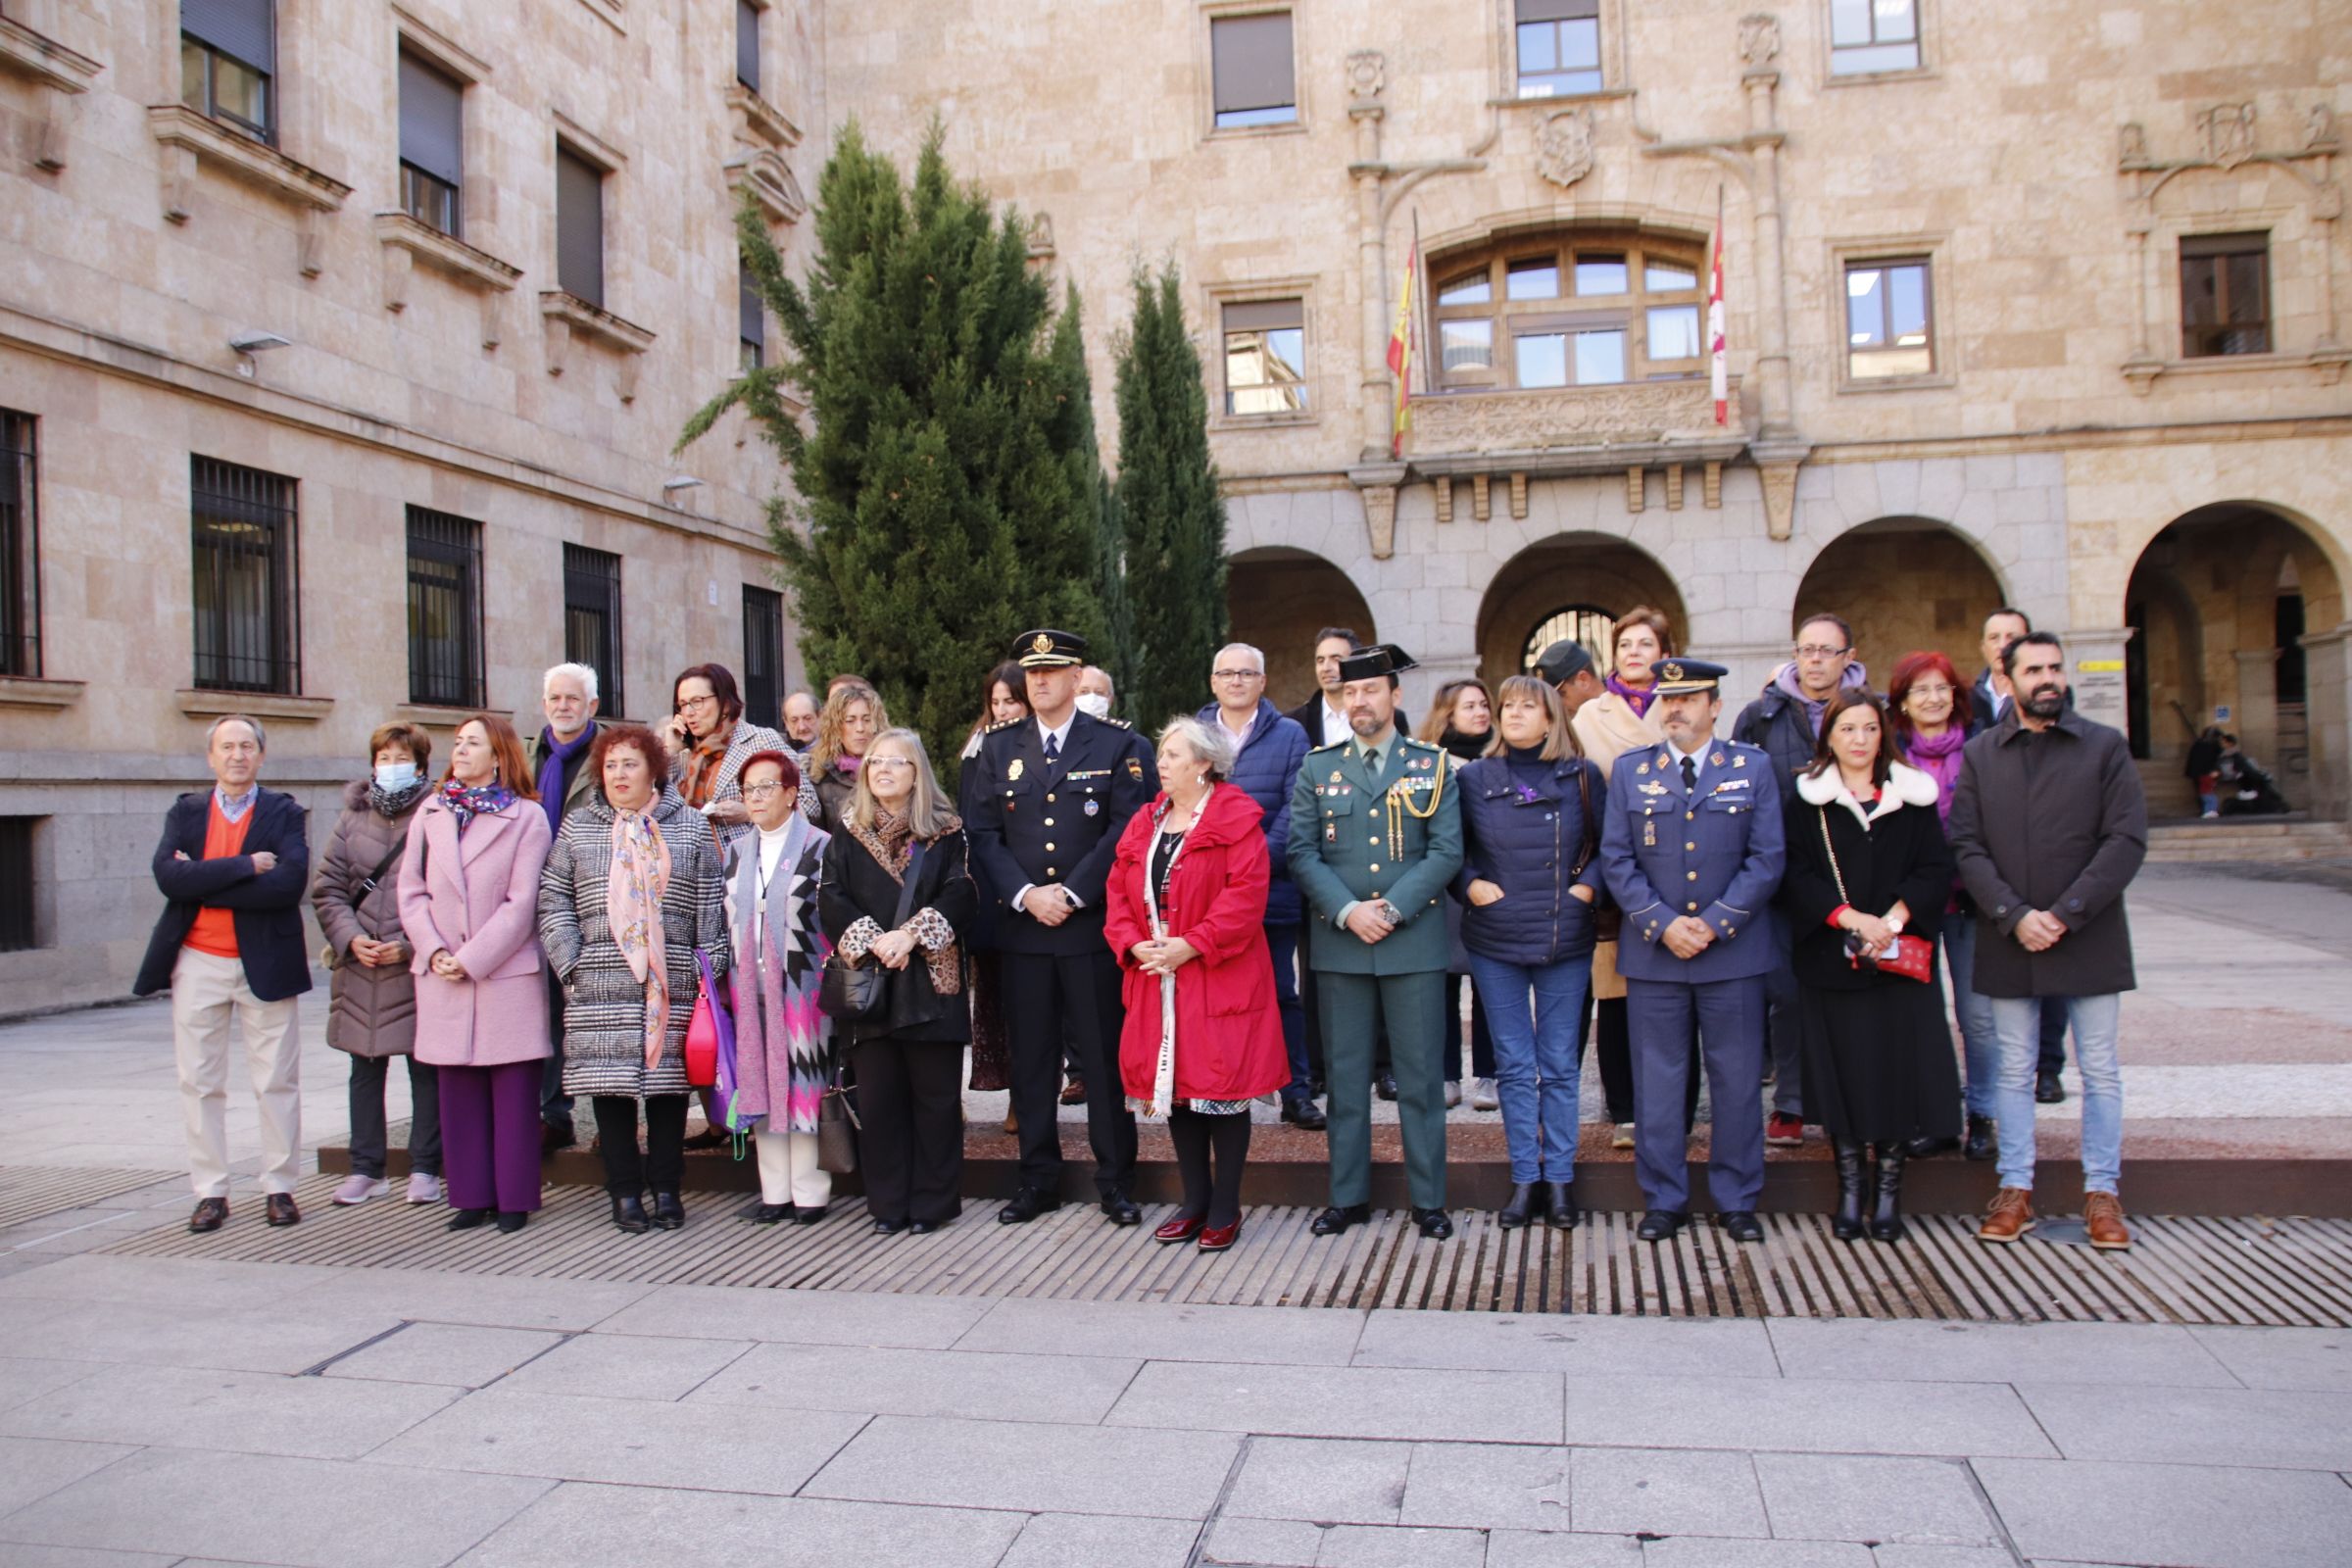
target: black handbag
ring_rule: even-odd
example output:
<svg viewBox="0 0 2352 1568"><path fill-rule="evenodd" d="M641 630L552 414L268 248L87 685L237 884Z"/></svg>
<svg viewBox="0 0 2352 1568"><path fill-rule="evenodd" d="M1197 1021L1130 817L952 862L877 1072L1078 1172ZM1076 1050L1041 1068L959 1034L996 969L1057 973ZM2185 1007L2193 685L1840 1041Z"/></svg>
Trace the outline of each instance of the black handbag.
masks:
<svg viewBox="0 0 2352 1568"><path fill-rule="evenodd" d="M838 1022L853 1023L868 1018L883 1009L888 971L880 965L848 962L837 952L827 957L819 980L818 1004L821 1011ZM911 847L893 926L903 926L912 910L918 872L924 858L924 846L918 842Z"/></svg>

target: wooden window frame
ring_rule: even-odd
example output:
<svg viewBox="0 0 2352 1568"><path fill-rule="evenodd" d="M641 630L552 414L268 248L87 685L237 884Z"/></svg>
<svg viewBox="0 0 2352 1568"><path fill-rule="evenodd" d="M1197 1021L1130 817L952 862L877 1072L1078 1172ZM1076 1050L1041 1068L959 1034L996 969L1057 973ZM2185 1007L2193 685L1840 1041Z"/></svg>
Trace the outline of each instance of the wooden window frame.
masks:
<svg viewBox="0 0 2352 1568"><path fill-rule="evenodd" d="M1307 20L1302 6L1278 0L1201 0L1197 37L1197 67L1200 85L1200 112L1204 139L1241 138L1299 134L1308 129L1309 114L1305 81L1298 63L1311 57ZM1258 123L1219 124L1214 39L1217 23L1277 14L1289 18L1292 57L1291 119Z"/></svg>
<svg viewBox="0 0 2352 1568"><path fill-rule="evenodd" d="M1584 384L1574 380L1573 344L1570 348L1567 386L1629 385L1646 381L1701 379L1707 371L1704 350L1696 356L1651 360L1648 343L1648 311L1686 306L1698 310L1703 330L1705 268L1704 242L1620 228L1594 226L1499 237L1434 259L1431 268L1431 330L1436 339L1432 390L1438 395L1467 392L1556 391L1561 387L1523 387L1517 384L1515 339L1526 335L1614 329L1626 334L1624 380ZM1482 319L1492 321L1493 354L1489 368L1447 370L1443 364L1444 331L1447 322ZM1575 267L1580 256L1623 256L1629 288L1623 294L1581 296L1575 293ZM1544 299L1510 299L1507 284L1511 265L1548 258L1564 291ZM1441 290L1483 270L1489 295L1485 302L1446 305ZM1653 265L1673 267L1692 276L1690 287L1650 289L1646 275Z"/></svg>
<svg viewBox="0 0 2352 1568"><path fill-rule="evenodd" d="M1304 276L1204 284L1200 296L1214 367L1203 366L1208 379L1209 427L1213 430L1244 430L1317 424L1331 400L1326 394L1328 389L1319 384L1323 352L1316 328L1316 279ZM1259 414L1227 414L1229 392L1225 339L1226 309L1230 307L1296 300L1300 308L1305 408Z"/></svg>
<svg viewBox="0 0 2352 1568"><path fill-rule="evenodd" d="M1845 382L1853 386L1912 385L1935 379L1941 369L1937 327L1940 306L1934 257L1922 252L1844 257L1837 272L1840 345ZM1876 374L1856 373L1856 360L1866 363L1875 357L1893 357L1913 351L1892 341L1891 325L1886 320L1885 295L1881 303L1881 334L1888 340L1877 346L1857 348L1851 340L1851 276L1857 271L1875 270L1886 271L1915 267L1921 271L1925 345L1929 360L1926 369Z"/></svg>
<svg viewBox="0 0 2352 1568"><path fill-rule="evenodd" d="M2271 280L2272 233L2267 229L2180 235L2176 244L2176 274L2181 360L2185 362L2223 361L2272 355L2277 352L2276 293ZM2189 321L2190 270L2193 263L2219 264L2229 259L2250 255L2260 257L2260 301L2263 312L2257 323L2230 322L2227 318L2230 296L2227 267L2214 266L2217 308L2221 318L2214 323L2196 324ZM2197 347L2197 333L2216 338L2259 328L2261 347L2239 350Z"/></svg>

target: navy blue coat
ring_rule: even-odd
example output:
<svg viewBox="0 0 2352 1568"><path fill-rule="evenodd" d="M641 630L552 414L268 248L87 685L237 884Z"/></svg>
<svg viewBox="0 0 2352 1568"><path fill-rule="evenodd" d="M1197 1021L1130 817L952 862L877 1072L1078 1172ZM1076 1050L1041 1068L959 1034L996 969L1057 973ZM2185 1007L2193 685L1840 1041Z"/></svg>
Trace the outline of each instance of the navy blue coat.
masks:
<svg viewBox="0 0 2352 1568"><path fill-rule="evenodd" d="M204 859L213 790L182 794L170 809L153 863L153 876L168 902L159 918L131 992L142 997L170 988L176 958L202 907L229 908L247 983L257 999L268 1003L311 990L310 962L300 910L309 878L305 808L290 795L261 788L239 856ZM276 855L275 867L256 875L251 857L265 850Z"/></svg>
<svg viewBox="0 0 2352 1568"><path fill-rule="evenodd" d="M1310 747L1306 731L1261 696L1253 724L1239 754L1231 781L1261 808L1271 870L1264 920L1269 926L1296 925L1301 920L1302 907L1299 893L1288 870L1287 849L1290 827L1289 801L1302 761ZM1212 702L1195 715L1204 725L1217 726L1219 708Z"/></svg>
<svg viewBox="0 0 2352 1568"><path fill-rule="evenodd" d="M1155 760L1150 745L1121 722L1096 719L1079 710L1057 760L1049 765L1035 716L989 728L978 756L965 764L973 812L966 822L970 863L982 900L995 907L994 945L1004 953L1055 956L1107 955L1103 930L1107 880L1121 832L1134 813L1156 794ZM1010 903L1023 886L1060 883L1081 906L1058 927L1046 926Z"/></svg>
<svg viewBox="0 0 2352 1568"><path fill-rule="evenodd" d="M1784 812L1770 756L1751 745L1712 742L1694 800L1686 795L1671 745L1626 753L1615 760L1600 854L1610 893L1624 912L1617 966L1628 979L1697 984L1764 975L1788 962L1771 905L1785 869ZM1714 942L1692 959L1678 959L1659 940L1667 924L1684 914L1695 916L1714 929Z"/></svg>
<svg viewBox="0 0 2352 1568"><path fill-rule="evenodd" d="M1454 886L1463 903L1461 940L1471 954L1516 964L1542 966L1590 955L1593 943L1594 908L1569 892L1571 885L1588 886L1597 897L1603 885L1598 847L1606 811L1607 786L1589 760L1571 757L1548 763L1543 782L1524 795L1512 778L1507 758L1494 756L1467 763L1456 775L1464 822L1464 867ZM1467 884L1477 878L1499 885L1504 897L1483 907L1467 903ZM1583 801L1589 793L1593 815L1588 823Z"/></svg>

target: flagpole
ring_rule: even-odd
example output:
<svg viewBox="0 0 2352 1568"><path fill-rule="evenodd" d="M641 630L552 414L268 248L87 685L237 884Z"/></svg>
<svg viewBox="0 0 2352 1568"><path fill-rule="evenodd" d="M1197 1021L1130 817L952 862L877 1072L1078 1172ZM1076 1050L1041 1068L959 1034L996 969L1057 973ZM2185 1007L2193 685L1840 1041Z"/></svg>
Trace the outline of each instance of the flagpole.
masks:
<svg viewBox="0 0 2352 1568"><path fill-rule="evenodd" d="M1428 318L1433 306L1429 292L1428 259L1422 250L1417 204L1413 211L1413 250L1417 274L1414 281L1420 291L1413 325L1421 333L1420 352L1424 357L1434 351L1436 338ZM1422 372L1423 392L1435 390L1433 374L1425 363Z"/></svg>

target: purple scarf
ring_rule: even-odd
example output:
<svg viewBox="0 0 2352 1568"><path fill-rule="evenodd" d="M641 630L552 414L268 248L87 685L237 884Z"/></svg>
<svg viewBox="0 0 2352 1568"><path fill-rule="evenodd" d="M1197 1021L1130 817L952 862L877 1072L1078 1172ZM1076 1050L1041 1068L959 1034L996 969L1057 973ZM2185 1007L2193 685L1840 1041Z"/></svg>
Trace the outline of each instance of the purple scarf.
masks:
<svg viewBox="0 0 2352 1568"><path fill-rule="evenodd" d="M1646 690L1633 688L1624 682L1612 671L1604 681L1606 689L1620 696L1631 709L1637 718L1644 718L1649 707L1656 697L1654 675L1651 687Z"/></svg>
<svg viewBox="0 0 2352 1568"><path fill-rule="evenodd" d="M560 832L564 808L564 775L568 763L595 740L596 726L591 722L570 742L558 741L551 730L543 729L541 740L543 759L538 778L539 801L547 816L552 834Z"/></svg>
<svg viewBox="0 0 2352 1568"><path fill-rule="evenodd" d="M1936 804L1940 819L1947 824L1962 764L1962 750L1968 737L1960 725L1950 722L1941 733L1932 736L1913 731L1905 738L1904 749L1909 763L1936 779L1939 792Z"/></svg>
<svg viewBox="0 0 2352 1568"><path fill-rule="evenodd" d="M1812 733L1818 738L1829 699L1815 700L1804 693L1796 678L1796 664L1792 660L1778 670L1768 685L1804 708ZM1868 679L1865 668L1859 661L1850 661L1839 678L1839 688L1867 687Z"/></svg>

